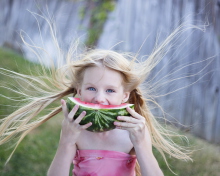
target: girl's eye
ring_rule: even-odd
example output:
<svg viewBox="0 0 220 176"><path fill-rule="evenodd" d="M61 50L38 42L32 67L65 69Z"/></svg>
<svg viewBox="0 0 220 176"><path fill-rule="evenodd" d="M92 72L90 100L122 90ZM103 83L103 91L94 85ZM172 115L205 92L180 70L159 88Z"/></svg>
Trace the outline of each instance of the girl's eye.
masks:
<svg viewBox="0 0 220 176"><path fill-rule="evenodd" d="M107 89L106 93L107 92L111 93L115 92L115 91L111 89Z"/></svg>
<svg viewBox="0 0 220 176"><path fill-rule="evenodd" d="M89 87L88 90L93 91L97 90L96 89L92 87Z"/></svg>

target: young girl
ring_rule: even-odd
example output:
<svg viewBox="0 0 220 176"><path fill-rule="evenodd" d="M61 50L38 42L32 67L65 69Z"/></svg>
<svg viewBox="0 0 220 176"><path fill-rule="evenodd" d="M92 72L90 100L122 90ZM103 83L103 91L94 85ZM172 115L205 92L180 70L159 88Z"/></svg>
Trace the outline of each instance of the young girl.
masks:
<svg viewBox="0 0 220 176"><path fill-rule="evenodd" d="M65 118L62 125L62 131L58 150L49 170L48 175L54 176L57 175L68 175L71 163L75 164L73 172L76 176L93 175L98 175L102 176L113 175L135 176L135 169L136 156L141 169L141 175L156 176L163 175L152 152L151 136L146 122L149 118L150 114L147 109L140 91L138 87L142 80L132 67L132 64L121 55L112 51L97 50L87 54L82 60L72 64L72 74L74 77L69 80L76 80L72 87L82 101L98 104L109 105L119 105L126 102L135 104L135 111L129 108L126 109L131 115L130 117L122 116L118 116L118 120L121 120L125 122L114 122L116 129L110 131L99 133L90 132L85 130L92 124L78 125L87 112L83 112L75 121L73 117L79 106L75 106L72 111L68 113L65 101L62 99L62 108Z"/></svg>
<svg viewBox="0 0 220 176"><path fill-rule="evenodd" d="M164 46L168 45L169 37L161 46L144 61L140 61L134 56L109 50L92 50L86 51L81 54L74 55L72 48L66 57L66 63L50 68L49 72L43 69L44 76L39 77L23 75L18 73L2 69L1 72L8 76L15 77L18 81L24 81L25 84L18 84L28 93L21 92L22 95L27 96L25 105L1 121L0 132L0 145L6 143L17 134L21 135L17 145L29 132L57 114L62 111L64 116L58 149L50 167L48 171L48 176L69 175L71 163L74 163L73 175L78 176L92 175L105 176L132 176L136 175L149 176L159 176L163 174L152 151L152 145L161 153L167 163L164 153L179 159L186 160L190 160L189 152L176 144L170 138L173 134L161 126L156 120L150 110L150 103L156 103L151 95L152 89L146 80L153 69L162 58ZM78 106L76 106L68 113L65 100L65 96L77 96L83 101L96 104L113 105L119 105L122 103L128 103L136 105L134 110L127 108L131 116L120 116L116 117L123 122L113 122L116 128L110 131L99 133L89 132L86 129L93 124L78 125L87 112L81 113L75 121L72 116L77 112ZM50 104L57 100L61 100L62 105L56 108L46 115L42 117L34 118ZM41 94L33 94L37 92ZM32 91L27 92L27 89Z"/></svg>

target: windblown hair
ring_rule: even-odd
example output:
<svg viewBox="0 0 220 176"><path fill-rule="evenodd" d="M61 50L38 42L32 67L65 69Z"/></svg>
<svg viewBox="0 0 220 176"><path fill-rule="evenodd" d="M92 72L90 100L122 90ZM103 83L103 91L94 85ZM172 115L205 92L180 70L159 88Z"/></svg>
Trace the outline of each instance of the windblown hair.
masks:
<svg viewBox="0 0 220 176"><path fill-rule="evenodd" d="M77 92L77 88L80 84L83 78L83 74L85 69L101 64L106 67L122 73L125 90L130 91L130 97L127 103L131 103L135 105L135 111L146 118L146 124L151 136L153 146L160 152L168 166L165 154L167 154L175 158L183 160L191 160L190 156L191 152L175 143L171 138L178 135L167 130L158 122L152 113L150 107L152 103L159 106L153 97L154 86L153 88L148 80L150 73L161 60L168 50L164 49L169 45L171 40L179 34L181 28L179 28L170 35L161 45L157 47L147 59L142 61L138 59L137 55L116 52L109 50L94 49L86 50L77 55L77 42L72 45L67 53L64 57L66 61L61 64L51 64L51 67L47 69L42 65L42 71L41 76L26 75L1 68L0 73L15 79L19 82L20 89L15 91L26 98L22 99L25 103L13 113L1 120L0 131L0 145L8 142L14 137L19 135L19 138L13 151L6 162L8 162L18 145L28 133L50 119L61 111L61 106L52 109L50 113L41 117L37 115L52 103L68 95L75 96ZM137 174L140 174L140 169L138 164L136 170ZM40 92L39 96L36 92Z"/></svg>

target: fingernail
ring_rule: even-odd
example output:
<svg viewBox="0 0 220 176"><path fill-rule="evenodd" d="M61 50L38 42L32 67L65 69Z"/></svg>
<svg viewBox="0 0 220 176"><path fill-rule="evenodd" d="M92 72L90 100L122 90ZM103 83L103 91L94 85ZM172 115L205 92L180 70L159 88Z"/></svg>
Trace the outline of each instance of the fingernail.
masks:
<svg viewBox="0 0 220 176"><path fill-rule="evenodd" d="M122 118L119 116L116 118L119 120Z"/></svg>
<svg viewBox="0 0 220 176"><path fill-rule="evenodd" d="M65 100L61 99L61 103L63 106L64 102L63 101Z"/></svg>

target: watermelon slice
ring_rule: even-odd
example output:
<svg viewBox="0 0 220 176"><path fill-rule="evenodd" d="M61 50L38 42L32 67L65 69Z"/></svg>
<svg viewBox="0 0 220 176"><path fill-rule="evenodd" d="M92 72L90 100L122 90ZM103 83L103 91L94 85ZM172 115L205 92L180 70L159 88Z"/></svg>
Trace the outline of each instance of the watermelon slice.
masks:
<svg viewBox="0 0 220 176"><path fill-rule="evenodd" d="M132 104L126 104L126 103L119 105L108 105L96 104L88 103L81 101L79 98L69 97L67 99L67 106L69 113L76 104L80 105L78 110L75 115L74 118L75 119L83 112L81 111L86 111L86 116L81 120L80 125L83 125L92 122L92 126L86 129L89 131L96 132L102 132L111 130L115 128L114 121L118 121L116 116L127 116L131 115L127 112L126 107L130 106L130 108L134 109L134 105Z"/></svg>

